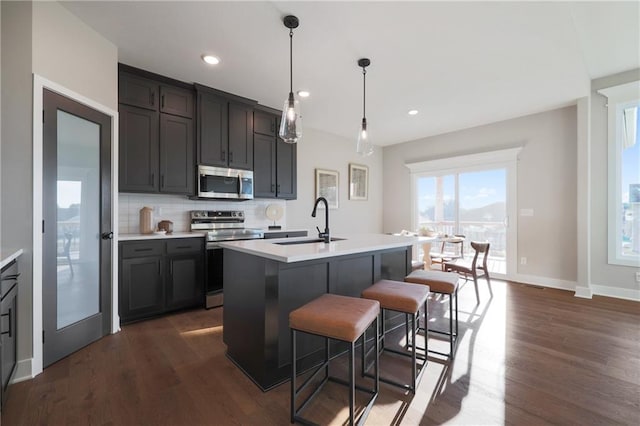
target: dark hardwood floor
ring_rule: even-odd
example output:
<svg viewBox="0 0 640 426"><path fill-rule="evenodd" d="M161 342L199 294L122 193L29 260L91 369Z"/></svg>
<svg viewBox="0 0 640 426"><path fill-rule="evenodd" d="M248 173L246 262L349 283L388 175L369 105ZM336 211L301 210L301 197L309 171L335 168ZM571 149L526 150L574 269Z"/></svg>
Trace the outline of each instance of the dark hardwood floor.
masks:
<svg viewBox="0 0 640 426"><path fill-rule="evenodd" d="M367 421L370 425L406 424L527 425L553 424L598 425L640 425L640 303L599 297L588 300L575 298L572 292L494 281L492 299L481 281L481 305L476 306L473 288L467 284L460 292L460 342L455 360L451 365L431 358L416 395L406 394L399 389L382 384L380 395ZM222 309L191 311L125 326L120 333L105 338L54 364L33 380L12 385L2 417L2 425L285 425L289 423L289 384L284 384L266 393L261 392L226 356L222 336ZM344 388L329 383L326 393L309 407L308 416L323 424L342 424L347 415L347 396ZM405 360L385 353L381 358L384 371L406 377ZM442 312L446 304L434 299L429 306L433 313ZM336 359L334 373L342 370L345 364ZM433 347L444 343L429 339Z"/></svg>

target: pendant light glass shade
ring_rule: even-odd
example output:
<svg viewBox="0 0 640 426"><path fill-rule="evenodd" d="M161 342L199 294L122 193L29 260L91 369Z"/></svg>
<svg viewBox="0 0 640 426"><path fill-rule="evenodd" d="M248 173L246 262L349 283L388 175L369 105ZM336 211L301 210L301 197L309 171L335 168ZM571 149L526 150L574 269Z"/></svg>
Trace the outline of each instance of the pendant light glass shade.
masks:
<svg viewBox="0 0 640 426"><path fill-rule="evenodd" d="M282 116L280 125L279 134L280 137L284 142L293 144L298 142L302 136L302 118L300 114L300 108L299 101L294 98L294 95L291 91L288 98L284 103Z"/></svg>
<svg viewBox="0 0 640 426"><path fill-rule="evenodd" d="M367 125L366 112L366 67L370 65L370 60L366 58L358 59L358 66L362 67L363 77L363 118L358 133L356 149L357 153L362 156L368 156L374 153L374 147L370 140L369 130Z"/></svg>
<svg viewBox="0 0 640 426"><path fill-rule="evenodd" d="M356 150L359 155L363 156L367 156L372 154L374 150L373 144L369 143L369 136L367 126L366 118L363 118L361 125L358 132L357 143Z"/></svg>
<svg viewBox="0 0 640 426"><path fill-rule="evenodd" d="M289 28L290 46L290 91L288 97L284 103L281 122L279 131L279 135L285 143L293 144L298 142L302 136L302 119L300 113L300 106L298 100L295 99L293 91L293 62L292 51L293 29L298 27L299 23L298 18L292 15L284 16L283 22L285 27Z"/></svg>

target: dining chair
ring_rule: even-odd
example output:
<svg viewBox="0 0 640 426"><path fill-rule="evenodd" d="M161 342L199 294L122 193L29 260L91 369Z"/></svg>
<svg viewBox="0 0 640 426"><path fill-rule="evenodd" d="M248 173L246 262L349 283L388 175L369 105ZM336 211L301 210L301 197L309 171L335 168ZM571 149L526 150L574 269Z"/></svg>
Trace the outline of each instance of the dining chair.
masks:
<svg viewBox="0 0 640 426"><path fill-rule="evenodd" d="M458 259L464 259L464 249L465 235L460 234L456 234L451 237L446 237L441 240L440 252L435 252L429 253L432 264L440 264L440 268L445 272L445 263Z"/></svg>
<svg viewBox="0 0 640 426"><path fill-rule="evenodd" d="M478 284L478 277L484 276L487 282L491 296L493 297L487 263L488 253L489 253L490 243L486 242L476 242L472 241L470 244L475 252L474 256L471 262L462 259L458 259L451 261L444 262L444 270L452 272L456 272L464 277L465 281L468 281L470 275L473 278L477 301L478 305L480 302Z"/></svg>

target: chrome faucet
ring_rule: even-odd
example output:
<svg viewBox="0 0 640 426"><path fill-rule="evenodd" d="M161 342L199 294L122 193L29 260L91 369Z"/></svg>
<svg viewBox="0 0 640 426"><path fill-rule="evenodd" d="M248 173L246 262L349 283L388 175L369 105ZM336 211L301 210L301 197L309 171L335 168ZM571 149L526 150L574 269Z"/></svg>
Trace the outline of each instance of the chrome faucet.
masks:
<svg viewBox="0 0 640 426"><path fill-rule="evenodd" d="M325 244L330 242L329 219L329 209L327 200L323 197L319 197L316 201L311 216L316 218L316 211L319 203L324 201L325 209L325 227L324 232L321 232L319 228L316 225L316 229L318 230L318 238L324 239Z"/></svg>

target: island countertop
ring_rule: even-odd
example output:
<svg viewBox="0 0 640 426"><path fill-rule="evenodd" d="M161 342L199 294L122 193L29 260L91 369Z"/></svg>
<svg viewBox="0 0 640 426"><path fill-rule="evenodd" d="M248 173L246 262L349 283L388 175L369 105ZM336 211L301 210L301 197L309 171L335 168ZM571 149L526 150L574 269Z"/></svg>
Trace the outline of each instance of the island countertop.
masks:
<svg viewBox="0 0 640 426"><path fill-rule="evenodd" d="M316 236L263 240L250 240L221 242L220 247L258 256L285 263L291 263L352 254L410 246L419 242L418 238L412 237L388 235L384 234L341 234L332 237L340 240L332 241L328 244L323 242L312 242L304 244L295 244L296 242L314 240Z"/></svg>

